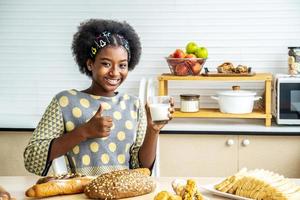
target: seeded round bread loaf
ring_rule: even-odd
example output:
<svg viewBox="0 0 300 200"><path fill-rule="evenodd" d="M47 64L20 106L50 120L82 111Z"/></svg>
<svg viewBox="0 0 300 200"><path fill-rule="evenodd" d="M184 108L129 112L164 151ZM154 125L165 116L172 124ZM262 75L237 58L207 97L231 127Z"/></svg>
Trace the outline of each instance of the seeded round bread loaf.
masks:
<svg viewBox="0 0 300 200"><path fill-rule="evenodd" d="M86 186L84 192L88 198L99 199L117 199L131 197L138 196L149 193L154 191L156 184L152 178L136 170L118 170L120 171L115 171L108 173L103 174L99 176L91 182Z"/></svg>

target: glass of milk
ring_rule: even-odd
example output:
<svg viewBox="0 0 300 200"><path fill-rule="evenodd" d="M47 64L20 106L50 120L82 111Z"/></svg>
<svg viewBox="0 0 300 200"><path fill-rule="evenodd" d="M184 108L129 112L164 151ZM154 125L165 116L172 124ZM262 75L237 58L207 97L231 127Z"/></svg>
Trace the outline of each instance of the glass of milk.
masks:
<svg viewBox="0 0 300 200"><path fill-rule="evenodd" d="M148 99L148 103L150 110L152 121L162 121L169 120L169 116L170 100L170 96L150 96Z"/></svg>

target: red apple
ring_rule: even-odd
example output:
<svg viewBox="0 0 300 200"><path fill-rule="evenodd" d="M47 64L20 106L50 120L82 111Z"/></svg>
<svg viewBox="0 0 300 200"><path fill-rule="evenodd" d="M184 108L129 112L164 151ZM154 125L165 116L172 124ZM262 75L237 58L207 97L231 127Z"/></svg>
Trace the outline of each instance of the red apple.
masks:
<svg viewBox="0 0 300 200"><path fill-rule="evenodd" d="M189 70L188 66L187 66L183 63L181 63L175 66L175 74L181 76L189 75Z"/></svg>
<svg viewBox="0 0 300 200"><path fill-rule="evenodd" d="M184 57L187 58L197 58L196 55L192 54L188 54Z"/></svg>
<svg viewBox="0 0 300 200"><path fill-rule="evenodd" d="M192 72L193 72L194 75L198 75L199 74L201 70L201 67L200 63L196 62L195 64L190 67Z"/></svg>
<svg viewBox="0 0 300 200"><path fill-rule="evenodd" d="M184 50L178 49L177 48L173 54L173 58L184 58L185 57L185 53L182 51Z"/></svg>

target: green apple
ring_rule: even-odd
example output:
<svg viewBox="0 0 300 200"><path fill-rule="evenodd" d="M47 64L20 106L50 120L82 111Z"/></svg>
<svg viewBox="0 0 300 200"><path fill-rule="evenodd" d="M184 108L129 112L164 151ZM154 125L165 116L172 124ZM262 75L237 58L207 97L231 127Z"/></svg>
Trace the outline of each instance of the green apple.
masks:
<svg viewBox="0 0 300 200"><path fill-rule="evenodd" d="M206 48L204 47L200 47L196 49L195 54L197 57L198 58L207 58L208 56L208 52Z"/></svg>
<svg viewBox="0 0 300 200"><path fill-rule="evenodd" d="M186 46L186 53L189 54L193 54L196 50L198 47L198 45L194 42L189 42Z"/></svg>

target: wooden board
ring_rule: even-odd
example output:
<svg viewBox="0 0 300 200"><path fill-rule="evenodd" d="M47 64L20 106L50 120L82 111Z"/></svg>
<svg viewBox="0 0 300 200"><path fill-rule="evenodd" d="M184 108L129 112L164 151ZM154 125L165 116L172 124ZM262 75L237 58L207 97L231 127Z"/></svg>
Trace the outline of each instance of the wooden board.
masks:
<svg viewBox="0 0 300 200"><path fill-rule="evenodd" d="M209 72L208 73L204 73L200 74L203 76L218 77L233 77L248 76L253 76L257 73L253 72L249 73L223 73L213 72Z"/></svg>

